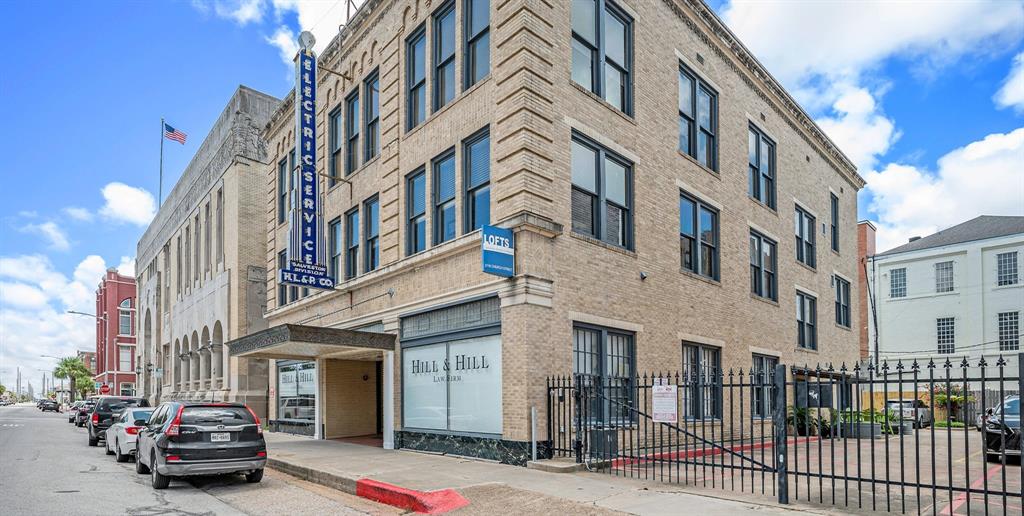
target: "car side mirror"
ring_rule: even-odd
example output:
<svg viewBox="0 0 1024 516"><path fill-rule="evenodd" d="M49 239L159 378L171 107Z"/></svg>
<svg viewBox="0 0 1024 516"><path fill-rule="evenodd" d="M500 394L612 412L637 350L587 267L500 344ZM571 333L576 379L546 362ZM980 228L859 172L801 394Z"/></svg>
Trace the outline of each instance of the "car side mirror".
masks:
<svg viewBox="0 0 1024 516"><path fill-rule="evenodd" d="M994 410L991 408L990 408L985 411L986 415L991 416L994 414Z"/></svg>
<svg viewBox="0 0 1024 516"><path fill-rule="evenodd" d="M133 426L146 426L147 422L147 420L143 419L138 419L133 422Z"/></svg>

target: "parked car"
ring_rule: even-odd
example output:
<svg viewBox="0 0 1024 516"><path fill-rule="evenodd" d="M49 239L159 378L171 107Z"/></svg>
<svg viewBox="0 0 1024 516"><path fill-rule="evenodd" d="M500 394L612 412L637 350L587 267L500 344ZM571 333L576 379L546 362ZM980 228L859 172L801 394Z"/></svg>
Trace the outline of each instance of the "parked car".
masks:
<svg viewBox="0 0 1024 516"><path fill-rule="evenodd" d="M113 423L115 417L120 415L123 411L131 407L148 407L150 403L144 398L120 396L100 396L97 401L87 420L88 438L88 446L97 446L100 439L105 439L105 432Z"/></svg>
<svg viewBox="0 0 1024 516"><path fill-rule="evenodd" d="M162 403L154 412L144 429L140 430L136 443L136 472L140 474L150 473L153 489L167 488L172 477L236 473L243 472L248 483L261 482L267 458L266 445L259 419L247 405L235 403L186 402L173 401Z"/></svg>
<svg viewBox="0 0 1024 516"><path fill-rule="evenodd" d="M44 412L48 411L59 412L59 406L57 402L53 400L44 400L40 405L40 410Z"/></svg>
<svg viewBox="0 0 1024 516"><path fill-rule="evenodd" d="M135 445L138 433L147 423L154 410L150 408L143 409L135 408L129 408L122 411L111 426L106 430L104 441L107 455L115 455L116 462L126 462L135 454Z"/></svg>
<svg viewBox="0 0 1024 516"><path fill-rule="evenodd" d="M300 419L313 420L315 411L315 401L310 398L290 398L283 401L280 410L282 419Z"/></svg>
<svg viewBox="0 0 1024 516"><path fill-rule="evenodd" d="M886 401L886 407L890 414L898 414L902 421L912 421L915 428L923 428L933 423L933 416L931 411L925 403L921 399L903 400L895 399Z"/></svg>
<svg viewBox="0 0 1024 516"><path fill-rule="evenodd" d="M80 400L76 401L69 406L67 411L68 419L68 423L75 423L75 419L77 415L79 409L85 402Z"/></svg>
<svg viewBox="0 0 1024 516"><path fill-rule="evenodd" d="M99 396L92 396L87 398L79 408L76 416L75 423L77 427L81 427L85 426L86 422L90 415L93 408L94 407Z"/></svg>
<svg viewBox="0 0 1024 516"><path fill-rule="evenodd" d="M987 410L984 434L986 458L991 462L1002 462L1002 456L1010 456L1021 457L1021 424L1020 395L1008 396L997 408Z"/></svg>

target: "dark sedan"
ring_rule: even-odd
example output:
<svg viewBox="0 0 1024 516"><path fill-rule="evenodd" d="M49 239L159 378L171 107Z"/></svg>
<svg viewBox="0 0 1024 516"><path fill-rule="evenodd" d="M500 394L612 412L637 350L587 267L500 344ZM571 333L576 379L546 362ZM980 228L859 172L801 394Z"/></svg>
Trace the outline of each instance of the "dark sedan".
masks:
<svg viewBox="0 0 1024 516"><path fill-rule="evenodd" d="M1021 423L1020 396L1009 396L986 417L985 424L985 443L987 460L991 462L1003 462L1003 457L1010 456L1021 457Z"/></svg>
<svg viewBox="0 0 1024 516"><path fill-rule="evenodd" d="M48 411L59 412L59 406L57 402L53 400L44 400L40 405L40 410L44 412Z"/></svg>

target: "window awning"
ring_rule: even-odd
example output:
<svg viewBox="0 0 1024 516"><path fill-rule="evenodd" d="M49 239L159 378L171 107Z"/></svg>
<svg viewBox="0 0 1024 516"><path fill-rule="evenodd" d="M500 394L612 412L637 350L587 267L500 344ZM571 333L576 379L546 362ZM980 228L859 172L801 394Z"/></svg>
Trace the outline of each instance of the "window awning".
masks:
<svg viewBox="0 0 1024 516"><path fill-rule="evenodd" d="M247 358L312 360L320 358L358 360L377 360L383 352L395 350L396 335L389 334L290 324L285 324L254 333L225 343L229 350L231 356Z"/></svg>

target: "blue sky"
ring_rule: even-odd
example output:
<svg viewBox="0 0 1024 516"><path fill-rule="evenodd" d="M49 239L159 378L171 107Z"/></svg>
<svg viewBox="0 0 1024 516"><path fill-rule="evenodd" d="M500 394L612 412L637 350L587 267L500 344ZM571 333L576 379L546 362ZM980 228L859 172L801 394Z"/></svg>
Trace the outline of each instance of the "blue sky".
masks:
<svg viewBox="0 0 1024 516"><path fill-rule="evenodd" d="M27 370L50 365L38 354L65 354L92 347L92 321L63 314L68 308L90 311L95 285L106 266L119 266L130 273L137 241L151 216L157 191L160 116L190 136L186 146L165 140L164 191L168 192L239 83L280 97L288 92L294 36L301 28L314 31L322 48L342 20L345 5L340 1L270 0L184 0L167 2L6 2L0 9L0 48L4 48L0 78L0 176L0 381L11 385L16 364ZM926 234L980 214L1024 214L1024 3L1004 0L954 1L906 4L786 0L751 2L711 1L711 5L767 67L851 157L871 184L861 193L861 217L878 221L882 249L916 234Z"/></svg>

